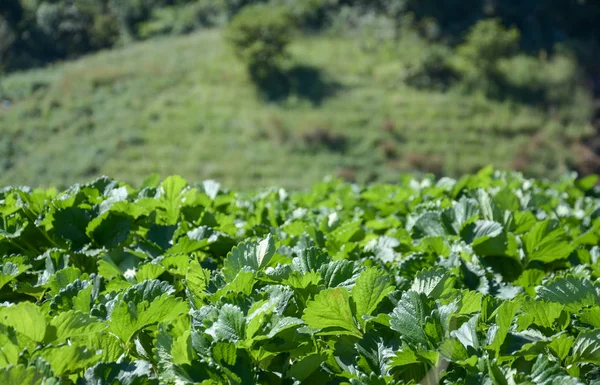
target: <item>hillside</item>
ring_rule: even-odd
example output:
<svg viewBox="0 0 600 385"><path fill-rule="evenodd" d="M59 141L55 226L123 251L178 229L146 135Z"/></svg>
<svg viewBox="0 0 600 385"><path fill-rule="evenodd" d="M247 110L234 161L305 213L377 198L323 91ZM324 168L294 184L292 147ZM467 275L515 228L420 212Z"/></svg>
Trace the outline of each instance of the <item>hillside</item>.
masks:
<svg viewBox="0 0 600 385"><path fill-rule="evenodd" d="M566 123L533 107L486 98L482 95L414 89L402 82L414 58L422 54L426 43L416 40L362 47L352 39L328 36L298 37L292 45L287 65L292 87L266 100L256 92L245 71L224 44L219 30L205 30L187 36L158 38L42 69L8 75L0 83L0 95L4 101L0 110L0 184L67 185L104 174L136 184L150 173L179 174L191 180L217 179L228 187L251 188L276 184L292 188L307 186L332 173L352 180L396 181L399 171L422 171L455 176L491 164L501 169L516 168L531 176L556 176L578 161L574 147L581 137L592 132L585 124Z"/></svg>

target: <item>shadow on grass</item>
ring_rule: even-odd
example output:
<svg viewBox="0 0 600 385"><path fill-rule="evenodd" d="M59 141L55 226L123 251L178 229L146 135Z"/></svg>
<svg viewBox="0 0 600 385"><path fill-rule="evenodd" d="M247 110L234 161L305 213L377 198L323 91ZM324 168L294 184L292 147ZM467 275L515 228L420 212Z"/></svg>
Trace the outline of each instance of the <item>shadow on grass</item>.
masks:
<svg viewBox="0 0 600 385"><path fill-rule="evenodd" d="M309 101L316 106L320 105L325 99L334 95L342 86L338 83L326 78L320 69L306 65L297 65L286 69L276 68L272 68L265 74L259 74L251 70L251 77L255 85L261 94L267 101L274 102L280 102L292 96Z"/></svg>

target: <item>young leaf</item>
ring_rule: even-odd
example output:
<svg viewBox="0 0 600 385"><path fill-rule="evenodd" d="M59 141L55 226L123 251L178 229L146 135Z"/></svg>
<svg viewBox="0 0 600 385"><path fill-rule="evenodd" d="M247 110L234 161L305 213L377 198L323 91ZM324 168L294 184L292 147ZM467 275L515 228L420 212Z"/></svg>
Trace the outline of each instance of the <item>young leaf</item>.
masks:
<svg viewBox="0 0 600 385"><path fill-rule="evenodd" d="M364 324L363 316L370 315L376 309L378 304L395 288L390 284L390 280L386 275L381 273L377 268L369 268L363 271L356 281L355 285L352 289L352 298L356 306L356 315L360 323Z"/></svg>
<svg viewBox="0 0 600 385"><path fill-rule="evenodd" d="M45 317L38 307L29 302L23 302L18 304L7 307L0 307L0 324L13 327L19 332L36 342L43 342L46 332L47 322Z"/></svg>
<svg viewBox="0 0 600 385"><path fill-rule="evenodd" d="M563 334L558 337L552 340L548 345L548 347L556 357L560 359L561 361L566 359L569 354L574 343L574 337L566 335L567 334Z"/></svg>
<svg viewBox="0 0 600 385"><path fill-rule="evenodd" d="M391 314L390 327L399 333L401 337L414 344L418 344L428 346L429 342L423 327L426 322L426 317L429 316L429 310L424 295L410 290L403 294L396 307Z"/></svg>
<svg viewBox="0 0 600 385"><path fill-rule="evenodd" d="M573 362L586 362L600 365L600 329L594 329L596 330L581 333L576 340L573 347Z"/></svg>
<svg viewBox="0 0 600 385"><path fill-rule="evenodd" d="M412 229L414 239L415 238L421 238L429 236L444 236L448 235L439 212L428 212L421 215L416 221Z"/></svg>
<svg viewBox="0 0 600 385"><path fill-rule="evenodd" d="M97 217L90 221L86 229L86 233L97 245L105 247L109 249L117 247L126 241L133 227L133 221L131 217L125 214L116 212L109 211Z"/></svg>
<svg viewBox="0 0 600 385"><path fill-rule="evenodd" d="M480 349L480 344L479 339L477 333L477 328L479 317L479 315L472 316L467 322L463 323L459 329L452 332L450 334L459 340L466 350L470 347L474 349Z"/></svg>
<svg viewBox="0 0 600 385"><path fill-rule="evenodd" d="M247 241L240 244L232 249L224 263L223 272L228 281L232 281L240 270L247 267L255 271L260 271L266 267L275 253L275 248L274 241L270 234L267 237L258 243Z"/></svg>
<svg viewBox="0 0 600 385"><path fill-rule="evenodd" d="M149 362L143 361L135 361L131 363L124 362L118 363L114 363L101 362L90 368L85 373L85 384L102 385L114 384L116 383L126 385L159 385L159 379L151 378L153 367Z"/></svg>
<svg viewBox="0 0 600 385"><path fill-rule="evenodd" d="M497 355L505 339L514 320L517 311L520 307L520 303L515 300L511 301L507 301L501 304L496 311L496 316L495 320L497 329L492 341L488 346L488 349L495 351Z"/></svg>
<svg viewBox="0 0 600 385"><path fill-rule="evenodd" d="M323 291L316 295L313 300L308 302L302 318L309 328L322 329L334 328L337 334L348 334L353 336L360 337L361 333L357 326L350 307L348 290L339 286L339 288L331 288Z"/></svg>
<svg viewBox="0 0 600 385"><path fill-rule="evenodd" d="M292 259L292 263L294 270L298 271L304 274L306 274L312 271L318 271L321 266L328 262L327 256L316 247L310 247L302 249L298 252L298 256Z"/></svg>
<svg viewBox="0 0 600 385"><path fill-rule="evenodd" d="M547 220L542 222L538 222L527 234L523 236L523 240L528 261L539 261L547 263L562 259L567 258L573 249L566 237L565 231L560 227L557 221Z"/></svg>
<svg viewBox="0 0 600 385"><path fill-rule="evenodd" d="M50 347L45 349L38 353L40 357L50 364L52 371L56 376L60 376L72 374L82 370L95 364L101 359L100 352L96 352L82 346L74 345L63 345L56 347Z"/></svg>
<svg viewBox="0 0 600 385"><path fill-rule="evenodd" d="M319 272L323 280L326 287L348 286L354 283L358 275L357 265L353 262L348 260L336 260L338 261L333 261L321 266Z"/></svg>
<svg viewBox="0 0 600 385"><path fill-rule="evenodd" d="M522 309L524 313L533 317L533 321L535 324L544 328L552 328L556 319L559 317L564 309L564 305L551 302L539 301L540 300L532 301L524 302Z"/></svg>
<svg viewBox="0 0 600 385"><path fill-rule="evenodd" d="M558 363L540 354L534 364L531 370L531 379L535 385L583 385L583 383L575 378L568 376L566 372L560 367Z"/></svg>
<svg viewBox="0 0 600 385"><path fill-rule="evenodd" d="M245 335L245 317L243 312L236 306L228 304L226 304L220 309L218 318L209 329L207 329L206 333L211 335L216 341L229 341L233 342L244 339Z"/></svg>
<svg viewBox="0 0 600 385"><path fill-rule="evenodd" d="M600 306L600 294L596 288L588 278L581 279L571 275L558 278L542 286L536 288L538 298L565 305L566 309L574 313L578 312L581 308L590 306Z"/></svg>
<svg viewBox="0 0 600 385"><path fill-rule="evenodd" d="M411 289L416 292L424 294L429 297L434 298L438 298L443 292L445 288L445 284L448 280L448 276L445 270L438 268L430 268L430 269L422 271L418 274L413 282Z"/></svg>
<svg viewBox="0 0 600 385"><path fill-rule="evenodd" d="M106 328L106 324L99 322L99 320L85 313L78 311L68 311L59 314L50 321L57 342L61 342L69 338L96 333Z"/></svg>
<svg viewBox="0 0 600 385"><path fill-rule="evenodd" d="M45 377L43 373L39 372L35 367L19 364L14 366L9 366L0 370L0 383L8 385L41 385L43 382Z"/></svg>

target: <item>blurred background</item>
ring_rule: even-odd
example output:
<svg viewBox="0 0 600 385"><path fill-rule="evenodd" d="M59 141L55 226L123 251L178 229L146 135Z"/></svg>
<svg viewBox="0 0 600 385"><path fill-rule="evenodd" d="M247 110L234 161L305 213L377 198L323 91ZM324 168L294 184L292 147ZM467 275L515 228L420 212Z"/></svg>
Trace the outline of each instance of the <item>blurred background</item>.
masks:
<svg viewBox="0 0 600 385"><path fill-rule="evenodd" d="M491 164L498 168L523 171L528 176L554 178L571 170L584 174L600 173L600 102L600 1L586 0L96 0L0 0L0 185L62 186L91 179L104 174L136 184L150 174L179 174L191 181L215 179L227 187L252 189L272 185L302 189L328 175L358 182L394 182L402 172L457 176Z"/></svg>

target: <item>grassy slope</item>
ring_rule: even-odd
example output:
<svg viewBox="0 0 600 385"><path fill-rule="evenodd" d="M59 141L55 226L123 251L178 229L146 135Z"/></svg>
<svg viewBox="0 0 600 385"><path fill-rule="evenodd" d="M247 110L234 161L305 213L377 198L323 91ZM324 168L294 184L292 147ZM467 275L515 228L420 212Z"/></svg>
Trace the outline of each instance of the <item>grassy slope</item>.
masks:
<svg viewBox="0 0 600 385"><path fill-rule="evenodd" d="M0 110L0 183L40 185L83 181L104 173L136 184L152 171L164 175L178 173L191 180L214 178L231 187L252 187L276 184L288 187L306 186L328 174L352 174L360 180L375 178L385 181L393 180L399 170L435 170L452 175L473 170L490 162L503 169L513 166L515 161L530 162L529 169L535 174L561 171L568 154L559 142L550 140L556 132L578 135L584 128L564 126L533 109L487 100L483 97L417 90L402 85L399 75L405 64L422 49L420 43L405 42L392 49L383 47L376 52L363 52L353 41L326 37L298 39L291 48L294 64L310 65L324 70L323 78L338 84L338 91L317 105L301 97L292 97L276 103L266 103L258 97L243 68L233 57L222 41L218 31L204 31L189 36L164 38L94 55L45 69L12 75L4 79L0 92L12 99L12 107ZM329 131L346 139L345 147L329 148L307 144L307 133ZM544 131L532 140L531 134Z"/></svg>

